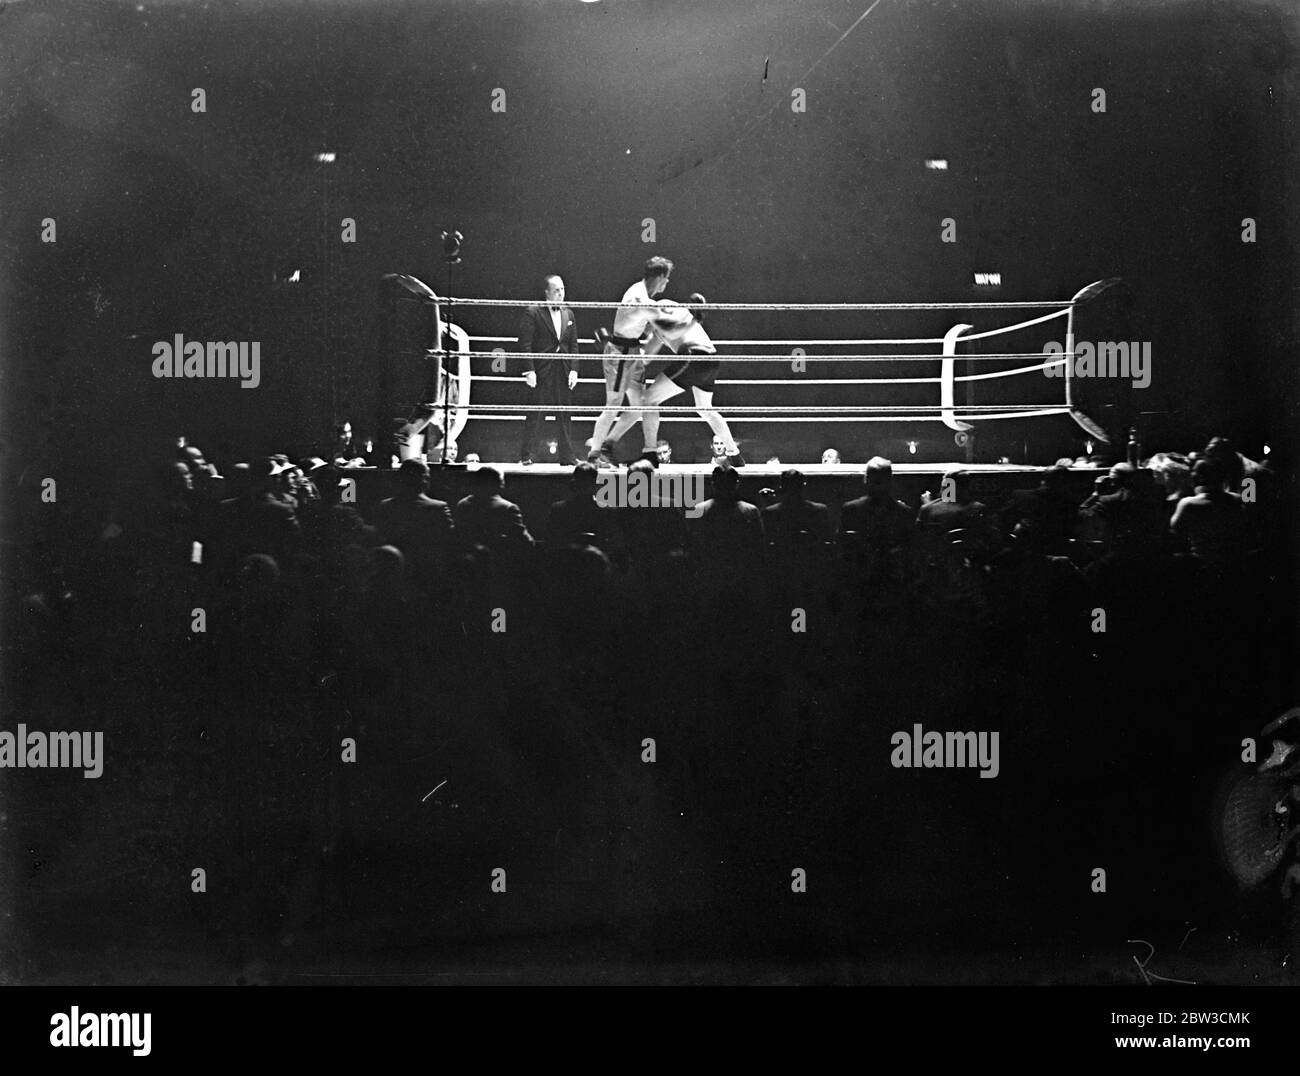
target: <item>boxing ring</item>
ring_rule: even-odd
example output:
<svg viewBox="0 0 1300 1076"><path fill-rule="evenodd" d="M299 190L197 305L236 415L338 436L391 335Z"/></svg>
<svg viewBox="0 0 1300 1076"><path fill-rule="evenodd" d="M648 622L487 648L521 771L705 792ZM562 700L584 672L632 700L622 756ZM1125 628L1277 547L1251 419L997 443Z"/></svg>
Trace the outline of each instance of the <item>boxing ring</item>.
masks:
<svg viewBox="0 0 1300 1076"><path fill-rule="evenodd" d="M700 310L774 314L881 314L897 312L978 312L991 320L1020 319L982 328L961 320L935 336L737 338L714 341L725 374L728 365L764 364L774 372L783 365L784 376L719 378L714 408L732 425L788 423L932 423L952 432L954 445L964 448L968 434L980 424L1067 415L1093 440L1108 444L1108 433L1077 406L1073 390L1076 311L1118 281L1116 277L1087 284L1067 300L906 303L698 303ZM479 309L516 310L535 305L539 301L441 296L415 278L391 273L386 277L432 308L436 344L424 352L433 369L429 389L408 420L405 443L399 438L399 458L422 456L432 463L441 462L444 445L456 446L470 422L522 421L525 412L569 413L575 423L594 423L604 403L535 404L524 401L492 403L473 400L474 385L511 384L523 395L521 377L506 372L505 361L555 359L554 353L524 354L514 350L518 337L475 334L450 319L458 315L470 320ZM846 401L874 387L916 386L916 402L805 404L795 402L798 389L835 386ZM992 390L1000 381L1037 376L1051 398L1027 403L958 401L958 388ZM1002 340L1014 334L1025 335L1064 320L1065 348L1051 358L1041 351L1007 350ZM701 423L696 406L667 404L658 408L664 422ZM822 365L860 367L872 376L806 376ZM891 376L878 369L900 364L938 366L926 376ZM618 302L566 301L569 309L606 312L611 319ZM756 390L781 397L771 404L735 404L736 394ZM578 340L581 350L574 362L599 357L599 342L587 336ZM602 377L579 377L575 398L585 385L604 386ZM817 472L822 466L789 459L781 464ZM958 363L980 372L957 374ZM745 472L757 474L756 460L750 460Z"/></svg>

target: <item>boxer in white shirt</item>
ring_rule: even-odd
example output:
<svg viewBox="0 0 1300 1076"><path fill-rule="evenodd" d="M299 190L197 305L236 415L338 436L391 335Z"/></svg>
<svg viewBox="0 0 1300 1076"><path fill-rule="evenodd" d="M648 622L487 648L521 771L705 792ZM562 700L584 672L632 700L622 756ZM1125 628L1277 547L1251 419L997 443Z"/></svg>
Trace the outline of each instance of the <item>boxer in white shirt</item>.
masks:
<svg viewBox="0 0 1300 1076"><path fill-rule="evenodd" d="M606 406L596 421L589 458L599 466L613 467L611 455L615 438L610 439L610 432L625 397L636 410L624 414L623 433L641 417L640 402L644 390L645 356L656 353L662 345L655 337L648 320L660 309L654 300L666 287L674 265L669 259L657 256L646 261L643 278L627 289L615 314L613 334L605 343L602 365L606 383Z"/></svg>
<svg viewBox="0 0 1300 1076"><path fill-rule="evenodd" d="M744 466L744 462L726 420L712 406L716 377L721 363L708 357L717 352L703 324L704 311L697 308L707 302L701 294L693 293L688 299L689 307L661 300L648 323L656 336L657 345L666 345L675 355L642 394L640 415L625 411L610 433L610 442L615 442L641 417L647 454L656 454L659 423L659 405L688 388L692 391L697 412L723 444L728 463L734 467Z"/></svg>

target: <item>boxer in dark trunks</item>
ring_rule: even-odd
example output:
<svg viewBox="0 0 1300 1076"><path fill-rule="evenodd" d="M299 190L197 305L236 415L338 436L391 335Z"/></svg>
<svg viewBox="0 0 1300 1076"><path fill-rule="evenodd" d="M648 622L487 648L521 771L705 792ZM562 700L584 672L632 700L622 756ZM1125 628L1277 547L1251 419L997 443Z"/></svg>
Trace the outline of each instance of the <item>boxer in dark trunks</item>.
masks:
<svg viewBox="0 0 1300 1076"><path fill-rule="evenodd" d="M727 422L713 407L713 396L720 363L710 357L716 354L716 349L703 324L704 311L697 308L707 302L700 293L692 293L686 306L661 301L648 323L658 338L675 354L642 393L640 415L626 411L613 428L609 436L614 442L641 417L647 454L656 454L659 423L659 405L689 388L692 392L697 412L724 445L728 462L734 467L743 466L744 462Z"/></svg>
<svg viewBox="0 0 1300 1076"><path fill-rule="evenodd" d="M641 416L641 398L644 391L646 355L655 353L661 345L655 338L647 319L659 309L654 300L666 287L674 265L669 259L657 256L646 260L643 278L627 288L615 313L613 333L600 336L604 341L602 365L606 383L606 405L596 421L589 459L599 467L613 467L611 455L614 444ZM623 415L627 420L618 436L611 436L610 430L626 397L633 410Z"/></svg>

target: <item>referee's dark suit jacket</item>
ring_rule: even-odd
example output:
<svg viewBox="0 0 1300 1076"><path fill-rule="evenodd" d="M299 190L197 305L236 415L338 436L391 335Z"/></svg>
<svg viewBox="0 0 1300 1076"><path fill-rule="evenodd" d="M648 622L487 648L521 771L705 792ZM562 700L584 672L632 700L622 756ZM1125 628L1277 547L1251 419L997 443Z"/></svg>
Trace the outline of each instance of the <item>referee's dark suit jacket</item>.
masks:
<svg viewBox="0 0 1300 1076"><path fill-rule="evenodd" d="M521 352L543 352L556 354L556 358L544 360L523 359L523 372L536 371L539 390L548 378L555 378L567 393L567 376L573 361L570 356L578 353L576 322L572 311L566 306L561 306L561 335L556 336L550 307L544 303L527 307L521 319L519 333L519 348Z"/></svg>
<svg viewBox="0 0 1300 1076"><path fill-rule="evenodd" d="M538 404L570 404L573 396L568 389L568 375L578 350L576 322L572 311L566 306L560 306L561 330L557 338L550 308L546 303L527 307L519 324L519 351L554 354L555 358L540 359L522 358L522 372L534 371L537 377L536 395L529 401ZM576 458L568 413L556 412L559 456L562 462L570 462ZM531 458L542 423L543 412L536 411L526 414L520 452L521 458Z"/></svg>

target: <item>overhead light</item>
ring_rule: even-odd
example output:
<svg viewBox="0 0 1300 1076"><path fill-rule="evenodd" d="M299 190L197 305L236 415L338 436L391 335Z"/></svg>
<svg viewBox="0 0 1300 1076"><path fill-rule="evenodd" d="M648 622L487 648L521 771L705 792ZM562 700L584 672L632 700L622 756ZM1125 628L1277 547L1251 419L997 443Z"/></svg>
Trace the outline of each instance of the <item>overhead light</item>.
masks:
<svg viewBox="0 0 1300 1076"><path fill-rule="evenodd" d="M315 153L314 160L318 163L334 163L336 159L336 153L331 151Z"/></svg>
<svg viewBox="0 0 1300 1076"><path fill-rule="evenodd" d="M926 168L932 170L948 170L948 161L945 159L928 159L924 162Z"/></svg>
<svg viewBox="0 0 1300 1076"><path fill-rule="evenodd" d="M1001 286L1002 281L1000 272L976 272L974 275L974 283L978 286Z"/></svg>
<svg viewBox="0 0 1300 1076"><path fill-rule="evenodd" d="M914 440L907 442L907 447L910 454L916 454L918 446L918 442Z"/></svg>

